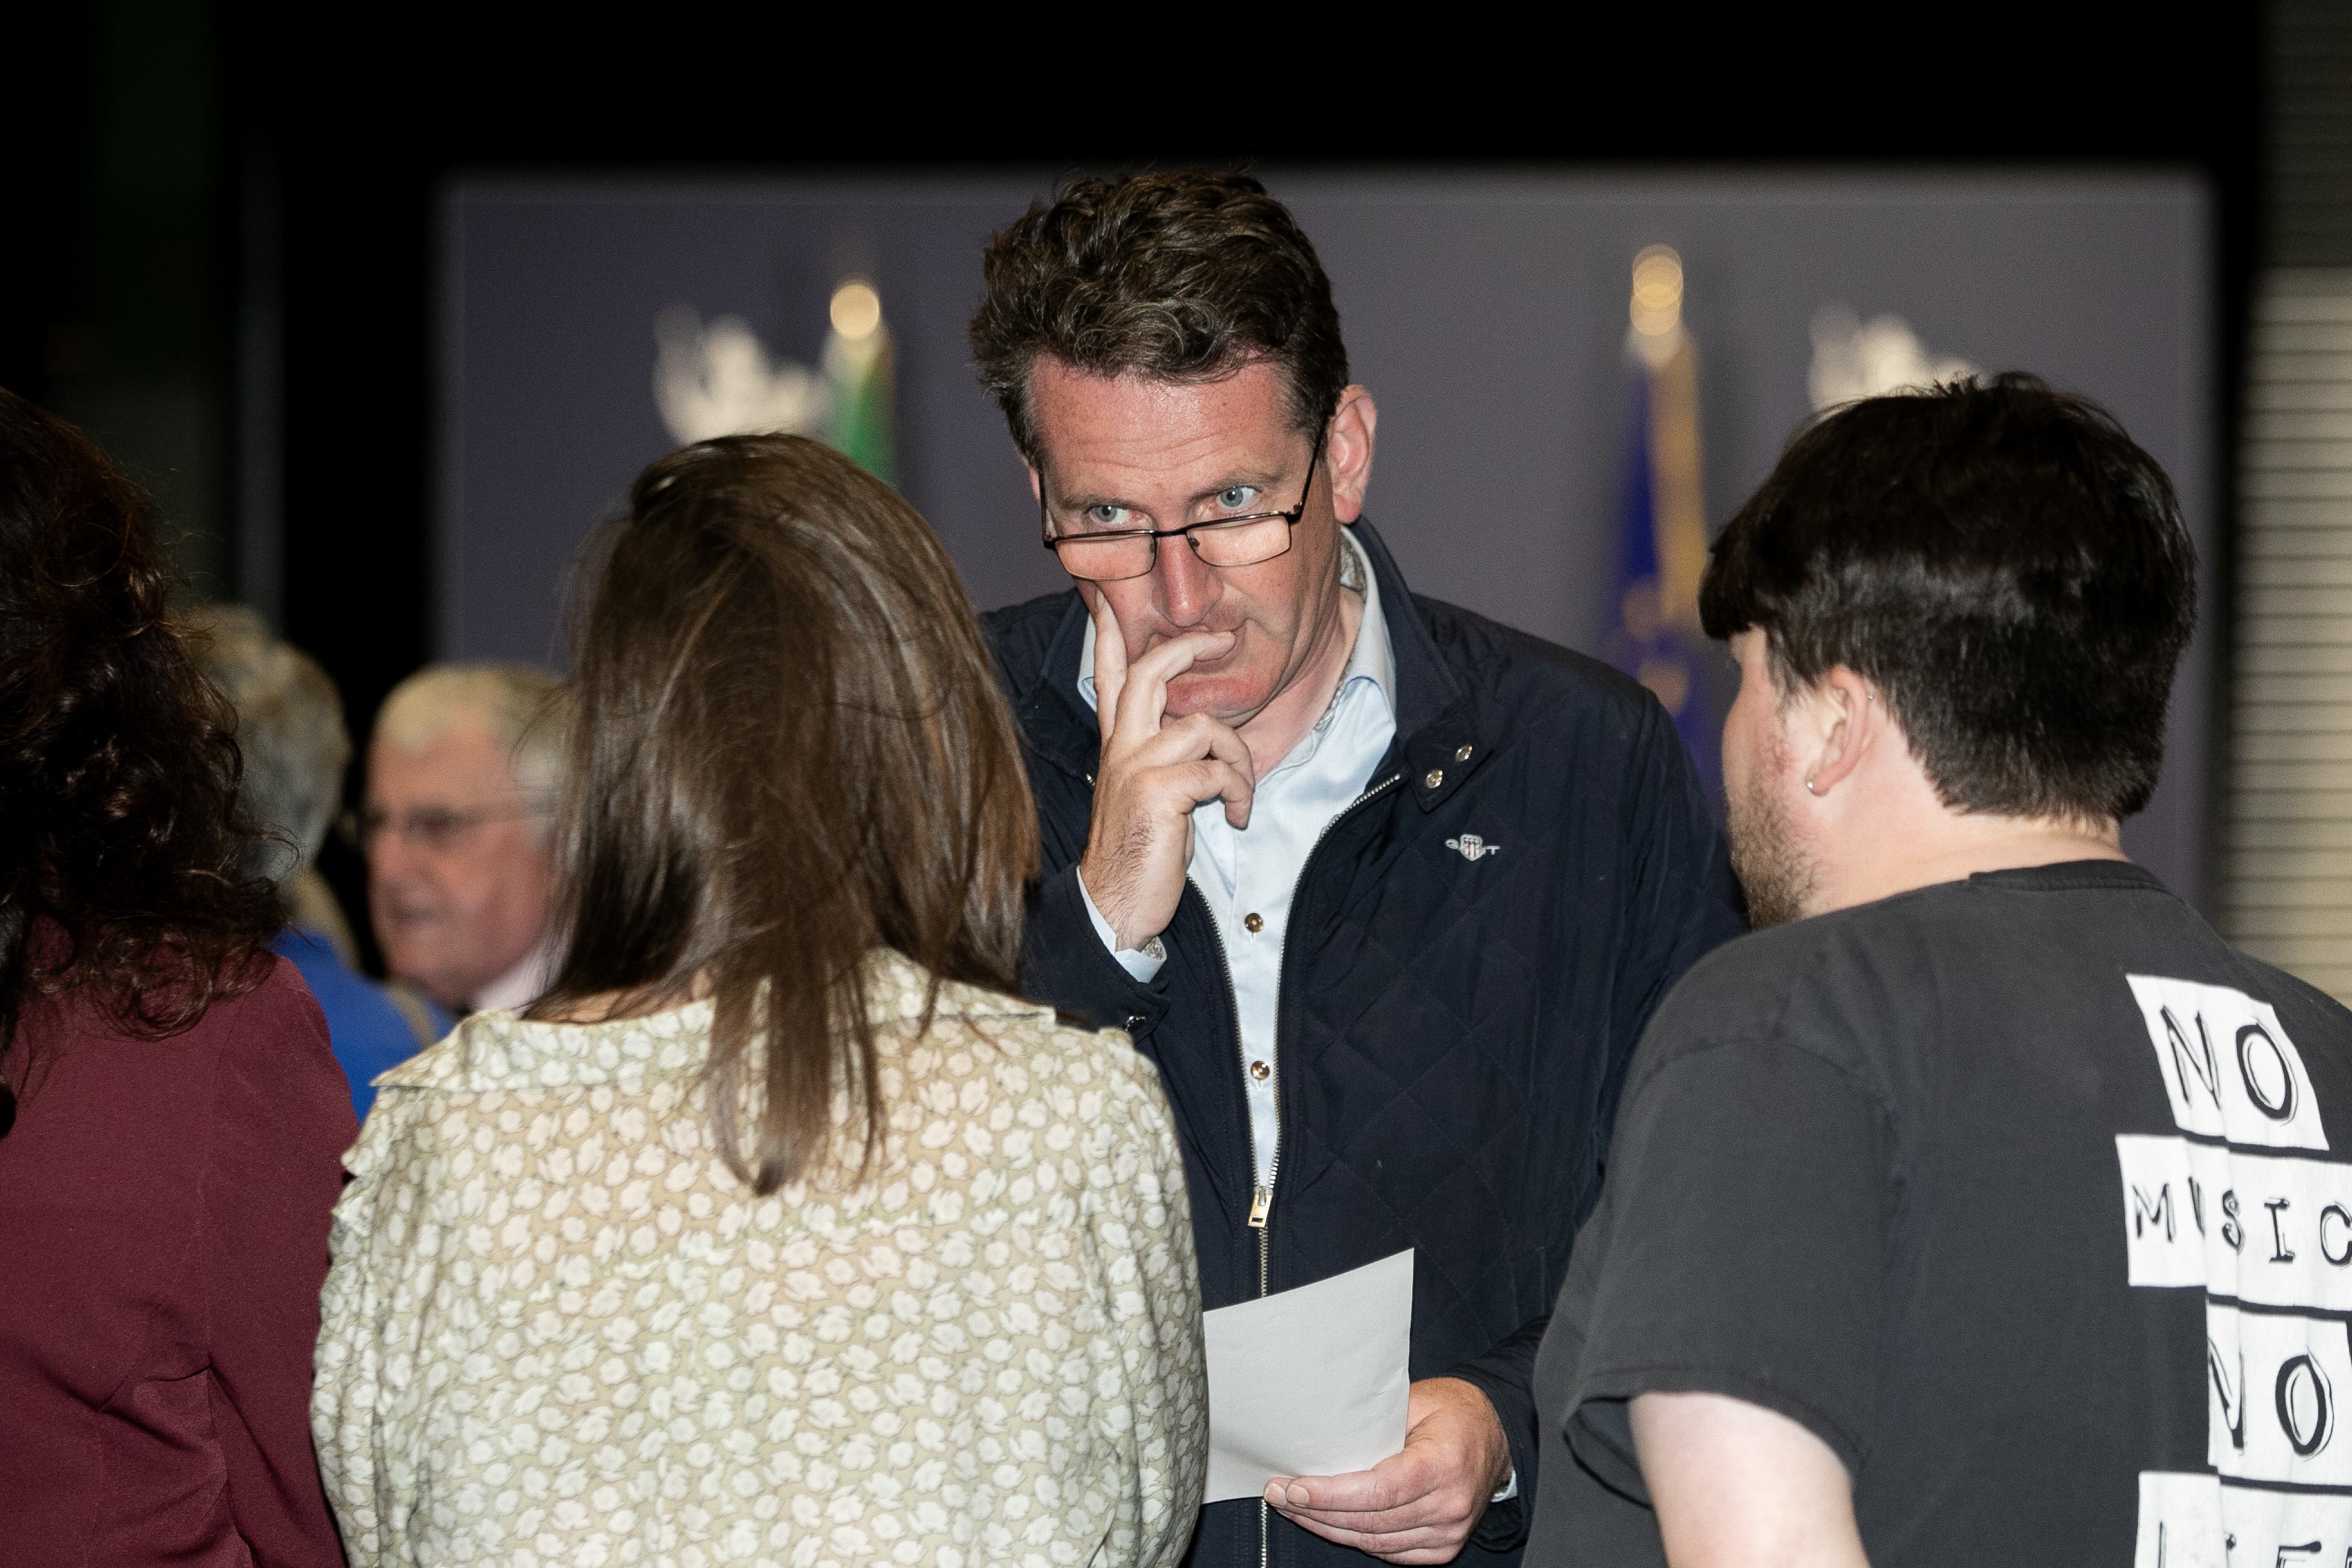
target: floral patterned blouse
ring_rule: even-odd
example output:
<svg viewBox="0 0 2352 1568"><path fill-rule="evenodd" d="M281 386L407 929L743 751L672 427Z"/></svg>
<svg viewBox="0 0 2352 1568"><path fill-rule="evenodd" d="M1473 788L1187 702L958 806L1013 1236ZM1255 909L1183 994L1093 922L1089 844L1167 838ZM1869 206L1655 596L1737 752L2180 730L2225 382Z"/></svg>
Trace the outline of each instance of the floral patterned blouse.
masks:
<svg viewBox="0 0 2352 1568"><path fill-rule="evenodd" d="M311 1423L321 1469L353 1568L383 1563L623 1564L1166 1564L1182 1554L1203 1485L1207 1400L1192 1236L1178 1146L1154 1069L1118 1034L1059 1028L1050 1010L960 985L942 985L932 1030L918 1038L927 976L887 951L868 971L889 1126L887 1147L866 1178L804 1178L761 1199L719 1162L702 1107L709 1004L594 1026L523 1022L509 1012L477 1015L435 1048L383 1075L334 1220ZM850 1149L847 1096L835 1104L835 1128Z"/></svg>

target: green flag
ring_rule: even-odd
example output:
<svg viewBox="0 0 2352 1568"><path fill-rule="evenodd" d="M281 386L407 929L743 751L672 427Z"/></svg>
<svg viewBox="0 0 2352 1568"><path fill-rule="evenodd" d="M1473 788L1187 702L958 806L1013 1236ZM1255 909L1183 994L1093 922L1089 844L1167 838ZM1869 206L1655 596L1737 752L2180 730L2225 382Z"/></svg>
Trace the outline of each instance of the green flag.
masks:
<svg viewBox="0 0 2352 1568"><path fill-rule="evenodd" d="M891 342L877 291L869 280L854 277L844 281L833 294L830 308L832 328L822 359L832 393L832 444L884 482L895 484L895 382Z"/></svg>

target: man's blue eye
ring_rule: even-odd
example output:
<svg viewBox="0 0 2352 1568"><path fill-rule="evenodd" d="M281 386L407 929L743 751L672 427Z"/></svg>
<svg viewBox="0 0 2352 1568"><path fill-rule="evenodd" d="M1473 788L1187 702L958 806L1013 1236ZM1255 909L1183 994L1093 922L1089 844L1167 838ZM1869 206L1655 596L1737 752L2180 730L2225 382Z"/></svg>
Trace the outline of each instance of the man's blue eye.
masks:
<svg viewBox="0 0 2352 1568"><path fill-rule="evenodd" d="M1116 528L1127 526L1129 521L1128 508L1105 504L1088 507L1085 515L1087 522L1097 528Z"/></svg>
<svg viewBox="0 0 2352 1568"><path fill-rule="evenodd" d="M1249 505L1255 498L1257 493L1255 486L1231 486L1220 492L1216 498L1219 506L1228 511L1237 511Z"/></svg>

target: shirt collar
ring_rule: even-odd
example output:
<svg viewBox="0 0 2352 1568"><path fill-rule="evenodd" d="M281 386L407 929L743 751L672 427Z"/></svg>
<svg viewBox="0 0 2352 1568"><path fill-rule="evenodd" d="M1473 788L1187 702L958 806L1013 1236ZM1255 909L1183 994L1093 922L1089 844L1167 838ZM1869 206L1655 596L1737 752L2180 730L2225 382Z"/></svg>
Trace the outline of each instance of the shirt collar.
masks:
<svg viewBox="0 0 2352 1568"><path fill-rule="evenodd" d="M471 1011L482 1012L520 1009L538 998L553 980L560 955L555 936L551 932L543 936L531 950L509 971L488 983L470 1001Z"/></svg>
<svg viewBox="0 0 2352 1568"><path fill-rule="evenodd" d="M1391 713L1394 713L1395 657L1381 602L1379 581L1369 558L1349 527L1339 529L1344 553L1341 564L1344 583L1360 591L1364 610L1349 664L1335 695L1335 701L1358 681L1370 681ZM1088 615L1083 634L1076 688L1089 712L1097 708L1094 673L1097 633L1093 618Z"/></svg>

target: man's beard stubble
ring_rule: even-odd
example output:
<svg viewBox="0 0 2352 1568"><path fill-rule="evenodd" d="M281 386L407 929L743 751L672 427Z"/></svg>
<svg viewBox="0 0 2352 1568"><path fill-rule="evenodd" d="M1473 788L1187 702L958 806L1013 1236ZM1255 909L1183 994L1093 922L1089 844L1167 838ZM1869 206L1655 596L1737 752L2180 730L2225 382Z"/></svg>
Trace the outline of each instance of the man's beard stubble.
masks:
<svg viewBox="0 0 2352 1568"><path fill-rule="evenodd" d="M1768 767L1750 776L1743 789L1728 800L1727 827L1731 863L1745 893L1750 929L1760 930L1802 918L1815 888L1814 869L1800 849L1788 810L1763 781L1779 776L1784 768L1784 756L1776 751Z"/></svg>

